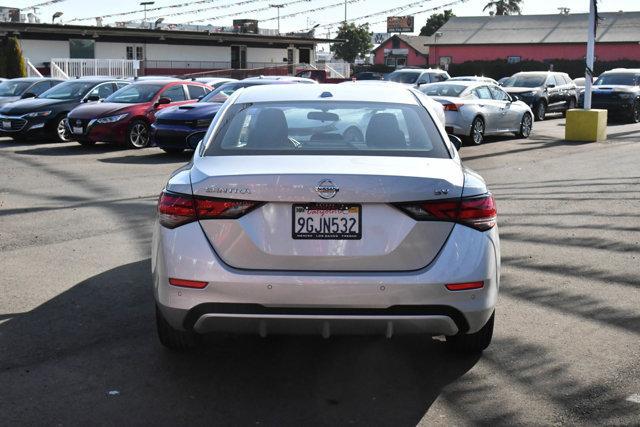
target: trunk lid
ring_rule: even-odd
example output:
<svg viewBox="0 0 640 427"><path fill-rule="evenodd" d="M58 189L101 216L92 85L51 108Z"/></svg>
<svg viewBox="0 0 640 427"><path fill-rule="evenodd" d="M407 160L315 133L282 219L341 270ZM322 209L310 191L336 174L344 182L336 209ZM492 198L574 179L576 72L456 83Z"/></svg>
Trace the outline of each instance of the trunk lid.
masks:
<svg viewBox="0 0 640 427"><path fill-rule="evenodd" d="M416 221L389 203L456 198L462 195L464 176L459 164L453 160L412 157L348 156L212 156L195 159L191 174L193 193L198 196L257 201L264 202L261 206L238 219L217 219L199 221L217 255L230 266L243 269L338 271L403 271L419 269L431 263L444 244L454 225L448 222L428 221ZM292 237L294 222L293 204L324 204L359 205L361 238L345 240L299 240ZM319 186L337 190L331 199L322 198L317 190Z"/></svg>

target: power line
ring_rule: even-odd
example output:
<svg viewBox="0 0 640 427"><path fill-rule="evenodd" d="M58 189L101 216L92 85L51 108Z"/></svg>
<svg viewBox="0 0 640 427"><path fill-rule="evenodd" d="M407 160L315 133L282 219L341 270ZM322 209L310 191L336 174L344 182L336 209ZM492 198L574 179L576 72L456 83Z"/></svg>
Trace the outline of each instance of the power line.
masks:
<svg viewBox="0 0 640 427"><path fill-rule="evenodd" d="M346 3L356 3L362 0L348 0L345 2L344 0L337 3L332 4L311 9L307 9L303 11L296 12L280 16L280 19L290 18L311 13L328 9L342 6ZM272 17L273 18L262 19L261 22L273 21L278 18ZM345 21L340 21L343 22Z"/></svg>
<svg viewBox="0 0 640 427"><path fill-rule="evenodd" d="M245 15L251 13L261 12L266 11L271 9L270 5L265 7L257 8L252 10L248 10L239 12L222 15L212 17L204 18L193 20L188 21L183 24L208 21L214 21L223 18ZM305 3L311 0L294 0L290 1L281 3L286 6L301 3ZM310 11L308 10L303 13L307 13ZM237 3L233 5L241 4ZM278 18L273 18L273 20Z"/></svg>
<svg viewBox="0 0 640 427"><path fill-rule="evenodd" d="M191 1L163 6L159 6L151 8L147 8L146 11L150 12L174 8L181 8L190 6L198 4L210 3L217 2L222 0L191 0ZM88 20L92 20L98 18L109 18L134 14L142 13L146 10L142 9L138 9L129 11L102 15L89 17L77 18L72 19L65 22L72 22ZM66 1L64 0L55 0L55 2L62 1ZM249 0L254 2L260 0ZM221 7L232 7L227 5Z"/></svg>
<svg viewBox="0 0 640 427"><path fill-rule="evenodd" d="M162 17L171 17L192 14L206 11L211 10L223 9L235 7L239 6L258 2L264 0L244 0L236 2L222 5L221 5L191 10L177 12L150 17L150 19ZM131 22L130 20L126 22Z"/></svg>
<svg viewBox="0 0 640 427"><path fill-rule="evenodd" d="M32 9L49 6L54 4L66 1L67 0L52 0L44 2L41 3L26 7L24 7L21 9L27 10Z"/></svg>

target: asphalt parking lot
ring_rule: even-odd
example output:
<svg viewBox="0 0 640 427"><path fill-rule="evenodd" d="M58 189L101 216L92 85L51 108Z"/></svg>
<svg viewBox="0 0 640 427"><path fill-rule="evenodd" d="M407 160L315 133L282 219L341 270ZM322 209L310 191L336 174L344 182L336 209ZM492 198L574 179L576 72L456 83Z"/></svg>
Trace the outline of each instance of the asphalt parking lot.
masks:
<svg viewBox="0 0 640 427"><path fill-rule="evenodd" d="M155 336L149 254L156 199L168 174L188 160L189 154L172 158L157 149L134 151L104 145L88 148L75 144L19 143L0 139L0 389L2 425L64 424L147 425L394 425L640 424L640 125L610 125L608 143L569 143L561 140L564 120L558 118L535 124L530 140L495 138L480 147L463 147L461 154L467 165L484 175L497 198L502 246L502 282L493 344L480 358L453 356L440 341L421 337L331 337L211 337L203 348L191 354L173 354L161 347Z"/></svg>

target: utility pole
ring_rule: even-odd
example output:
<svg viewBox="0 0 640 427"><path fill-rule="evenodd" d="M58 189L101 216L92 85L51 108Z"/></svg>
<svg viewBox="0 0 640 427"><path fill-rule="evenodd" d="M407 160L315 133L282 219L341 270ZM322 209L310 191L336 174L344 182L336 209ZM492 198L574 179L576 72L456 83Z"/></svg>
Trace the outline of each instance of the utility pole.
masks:
<svg viewBox="0 0 640 427"><path fill-rule="evenodd" d="M347 20L347 0L345 0L344 5L344 23L346 26Z"/></svg>
<svg viewBox="0 0 640 427"><path fill-rule="evenodd" d="M278 9L277 10L277 29L279 35L280 33L280 9L286 6L283 4L270 4L269 7Z"/></svg>
<svg viewBox="0 0 640 427"><path fill-rule="evenodd" d="M147 6L153 5L156 2L154 1L144 1L139 4L144 7L144 14L143 25L146 29L147 11Z"/></svg>
<svg viewBox="0 0 640 427"><path fill-rule="evenodd" d="M592 89L594 60L596 21L596 0L590 0L590 9L588 31L588 36L586 60L585 81L584 106L584 110L590 110L592 105Z"/></svg>

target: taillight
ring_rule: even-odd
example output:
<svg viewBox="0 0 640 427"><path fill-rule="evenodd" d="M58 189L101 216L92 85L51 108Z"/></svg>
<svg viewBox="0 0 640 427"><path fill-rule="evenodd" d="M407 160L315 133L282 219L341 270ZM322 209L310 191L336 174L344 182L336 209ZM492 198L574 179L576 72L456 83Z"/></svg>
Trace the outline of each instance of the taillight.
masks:
<svg viewBox="0 0 640 427"><path fill-rule="evenodd" d="M420 220L449 221L463 224L481 231L485 231L490 229L496 225L497 211L494 199L490 193L482 196L446 200L396 204L395 206L402 210L416 220Z"/></svg>
<svg viewBox="0 0 640 427"><path fill-rule="evenodd" d="M447 111L459 111L459 108L463 105L461 104L450 103L446 104L443 104L444 110Z"/></svg>
<svg viewBox="0 0 640 427"><path fill-rule="evenodd" d="M174 278L169 278L169 282L172 286L197 289L202 289L207 286L208 282L200 281L189 280Z"/></svg>
<svg viewBox="0 0 640 427"><path fill-rule="evenodd" d="M194 197L190 195L163 192L160 196L158 203L159 223L168 228L175 228L181 225L198 220L207 219L236 219L244 215L262 204L261 202Z"/></svg>
<svg viewBox="0 0 640 427"><path fill-rule="evenodd" d="M462 283L446 284L445 286L448 290L453 291L471 290L484 288L483 287L485 282L481 281L478 281L474 282L468 282Z"/></svg>

